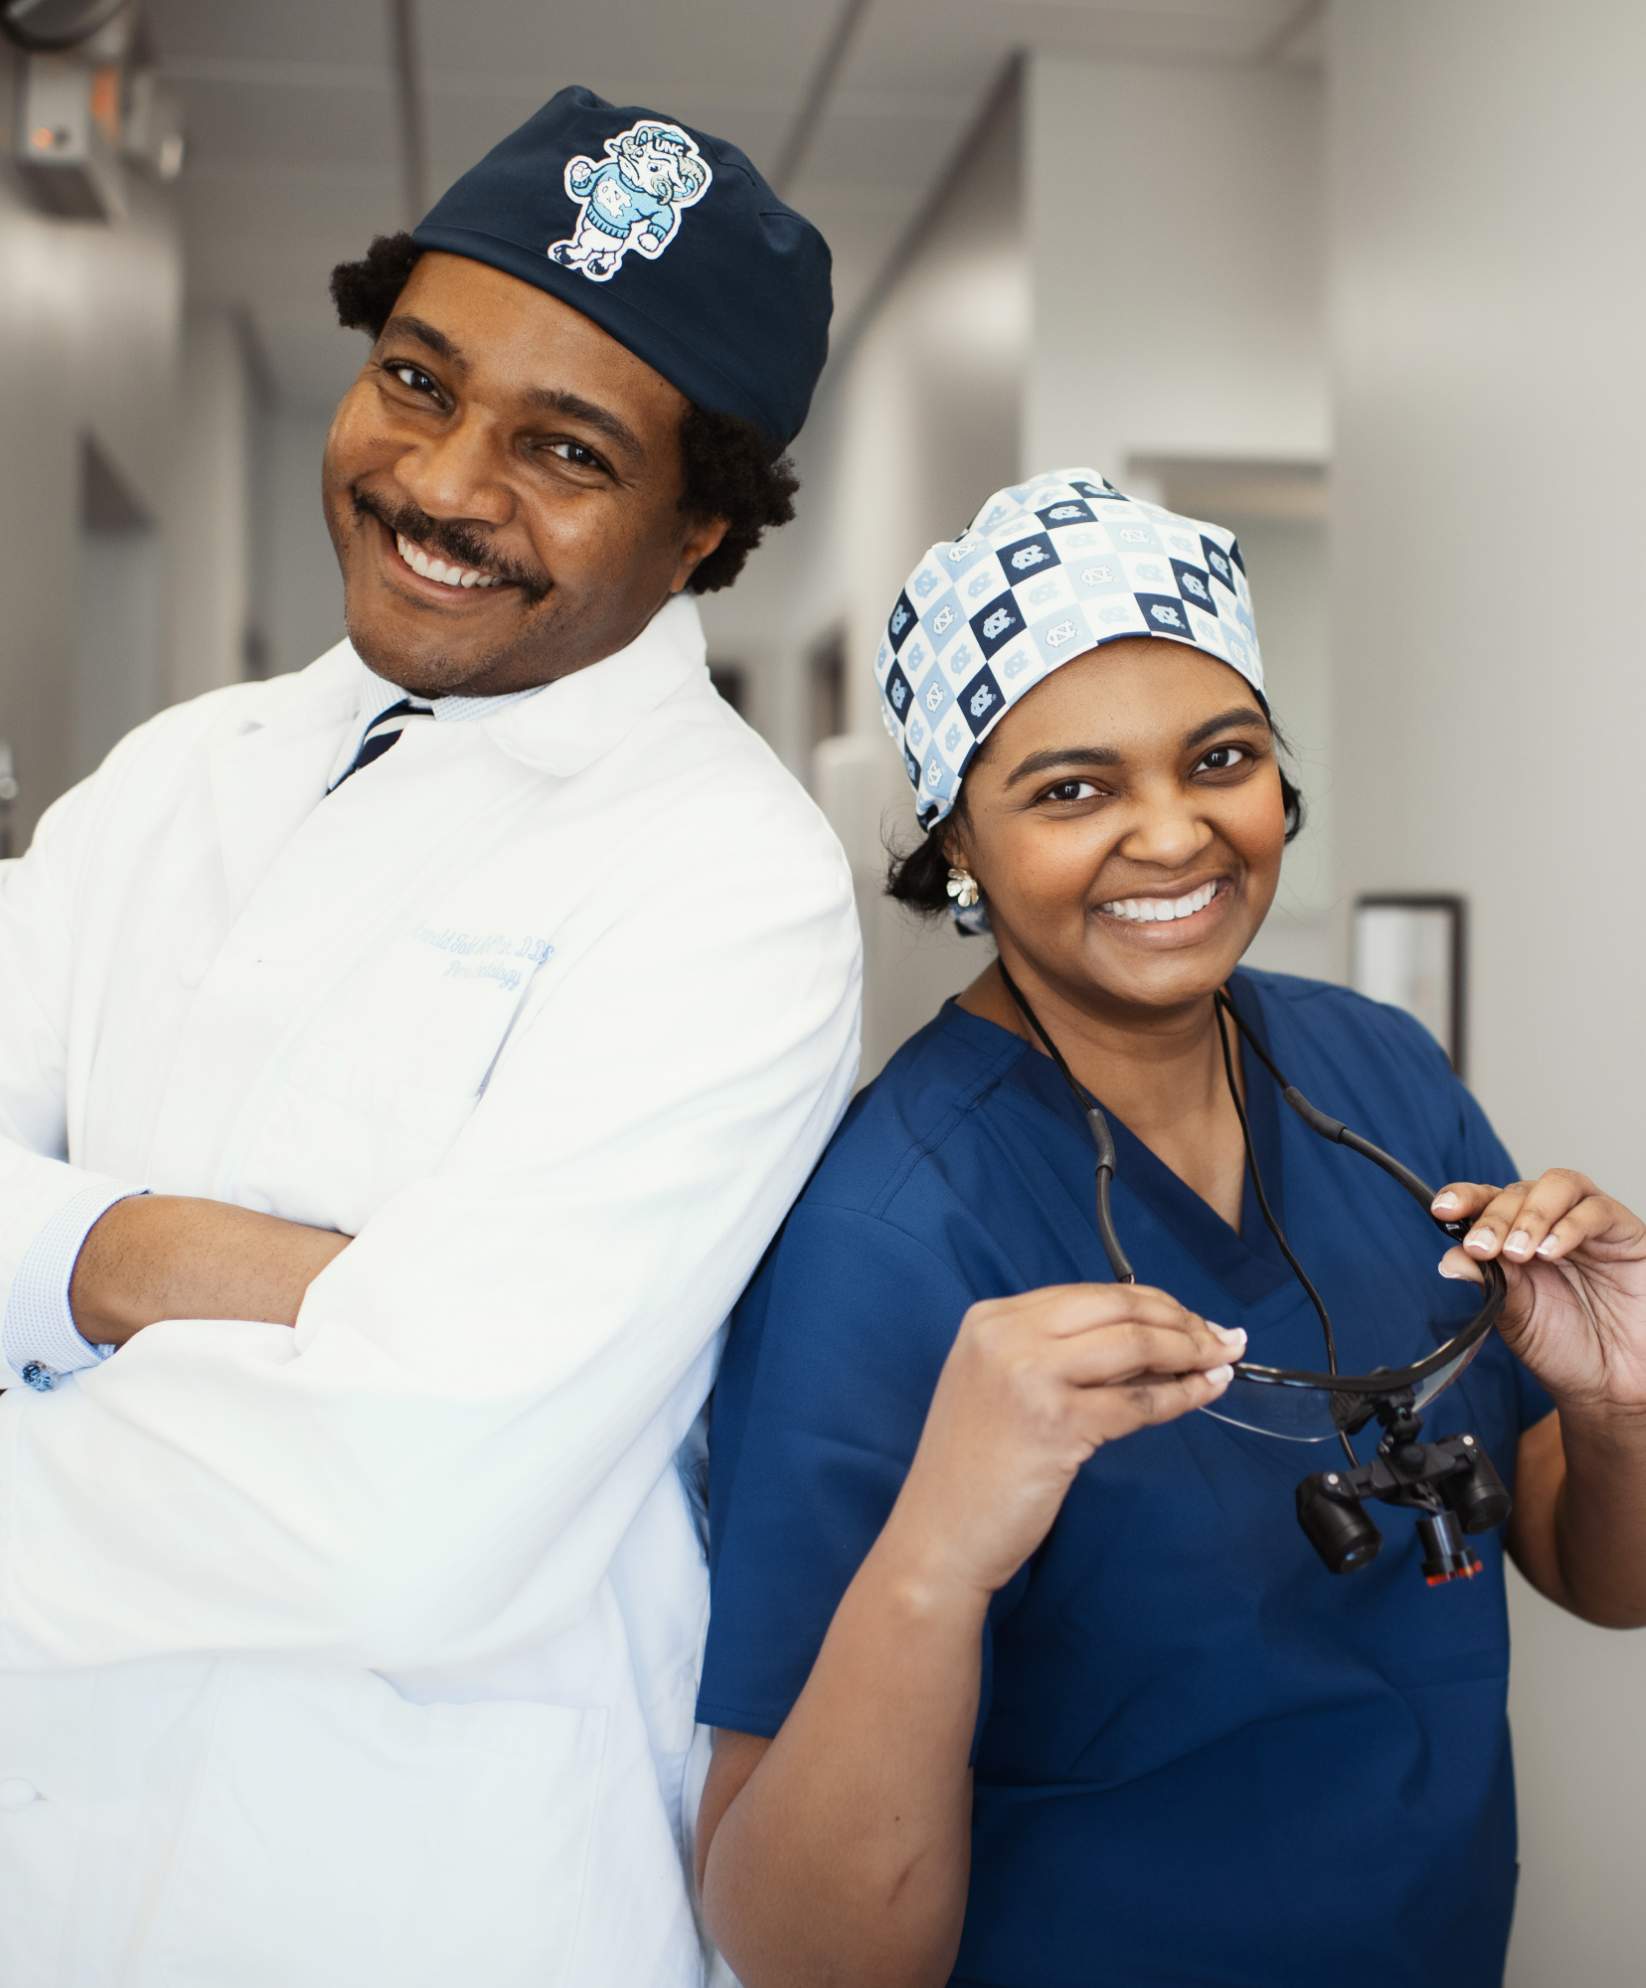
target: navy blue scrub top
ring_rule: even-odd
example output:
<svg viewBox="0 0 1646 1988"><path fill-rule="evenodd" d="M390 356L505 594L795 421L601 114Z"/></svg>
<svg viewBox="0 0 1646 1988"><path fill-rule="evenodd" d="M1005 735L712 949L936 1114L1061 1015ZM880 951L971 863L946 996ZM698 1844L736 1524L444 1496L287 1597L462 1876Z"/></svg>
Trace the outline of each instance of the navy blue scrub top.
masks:
<svg viewBox="0 0 1646 1988"><path fill-rule="evenodd" d="M1329 1576L1296 1525L1294 1485L1342 1456L1338 1445L1283 1442L1193 1414L1103 1447L1082 1470L1047 1541L995 1601L984 1643L984 1696L976 1744L972 1882L954 1988L1385 1988L1396 1978L1483 1988L1501 1981L1516 1875L1514 1799L1505 1706L1508 1654L1502 1536L1477 1537L1483 1575L1430 1591L1410 1517L1381 1506L1382 1555L1350 1576ZM712 1619L698 1717L719 1728L774 1735L801 1691L839 1600L889 1515L962 1314L976 1300L1109 1275L1094 1227L1094 1149L1052 1063L1016 1036L949 1003L859 1098L737 1310L711 1416ZM1271 1205L1332 1313L1346 1370L1410 1363L1471 1314L1475 1289L1436 1276L1445 1241L1405 1194L1370 1165L1310 1133L1248 1057L1249 1117ZM1431 1038L1409 1017L1332 986L1247 970L1232 983L1238 1008L1303 1094L1439 1183L1516 1179L1509 1156ZM1238 1235L1118 1121L1114 1217L1138 1275L1213 1320L1246 1327L1254 1361L1322 1367L1320 1325L1263 1224L1249 1181ZM1493 1334L1465 1377L1434 1404L1427 1434L1475 1433L1510 1486L1520 1432L1551 1410L1548 1398Z"/></svg>

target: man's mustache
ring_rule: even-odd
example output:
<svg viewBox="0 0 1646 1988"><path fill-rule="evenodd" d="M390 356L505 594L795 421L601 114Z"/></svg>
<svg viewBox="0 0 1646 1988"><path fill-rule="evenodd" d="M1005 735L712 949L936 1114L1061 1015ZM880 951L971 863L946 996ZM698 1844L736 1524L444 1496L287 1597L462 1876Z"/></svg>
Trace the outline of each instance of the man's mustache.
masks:
<svg viewBox="0 0 1646 1988"><path fill-rule="evenodd" d="M537 604L552 590L553 582L545 574L529 572L496 555L478 534L460 522L435 520L412 504L392 506L356 490L351 501L358 516L376 520L392 533L404 536L426 550L441 552L449 562L486 573L521 590L529 604Z"/></svg>

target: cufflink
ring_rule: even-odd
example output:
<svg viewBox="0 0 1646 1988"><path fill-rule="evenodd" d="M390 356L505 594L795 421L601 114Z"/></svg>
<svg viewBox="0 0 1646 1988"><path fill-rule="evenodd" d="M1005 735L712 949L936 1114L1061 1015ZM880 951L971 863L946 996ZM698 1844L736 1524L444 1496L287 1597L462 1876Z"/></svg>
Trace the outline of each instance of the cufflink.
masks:
<svg viewBox="0 0 1646 1988"><path fill-rule="evenodd" d="M52 1391L58 1375L38 1361L30 1361L20 1371L23 1382L30 1388L39 1392Z"/></svg>

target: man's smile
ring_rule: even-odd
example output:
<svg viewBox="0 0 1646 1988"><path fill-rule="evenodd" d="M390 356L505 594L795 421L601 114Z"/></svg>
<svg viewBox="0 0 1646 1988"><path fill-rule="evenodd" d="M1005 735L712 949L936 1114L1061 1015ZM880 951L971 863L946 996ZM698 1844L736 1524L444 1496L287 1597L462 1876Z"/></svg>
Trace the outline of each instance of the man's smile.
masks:
<svg viewBox="0 0 1646 1988"><path fill-rule="evenodd" d="M475 569L449 564L431 556L404 534L396 533L395 542L400 558L421 577L451 588L495 587L502 583L500 576Z"/></svg>
<svg viewBox="0 0 1646 1988"><path fill-rule="evenodd" d="M380 514L376 506L356 498L355 507L364 536L373 549L372 563L388 592L423 607L433 607L448 613L487 613L508 594L516 605L534 606L552 590L552 582L530 582L500 568L497 562L464 555L458 547L441 541L448 535L431 529L426 535L414 535Z"/></svg>
<svg viewBox="0 0 1646 1988"><path fill-rule="evenodd" d="M375 517L365 527L376 548L375 561L389 591L418 604L461 613L489 611L504 591L516 592L496 576L441 559L402 534L397 534ZM465 586L463 575L472 575Z"/></svg>
<svg viewBox="0 0 1646 1988"><path fill-rule="evenodd" d="M435 594L460 596L513 589L523 596L528 605L537 605L554 587L547 574L527 569L499 553L487 534L476 530L465 520L437 520L414 503L390 501L375 493L355 487L349 498L360 531L377 544L383 556L382 574L393 583L426 582L415 590L419 599Z"/></svg>

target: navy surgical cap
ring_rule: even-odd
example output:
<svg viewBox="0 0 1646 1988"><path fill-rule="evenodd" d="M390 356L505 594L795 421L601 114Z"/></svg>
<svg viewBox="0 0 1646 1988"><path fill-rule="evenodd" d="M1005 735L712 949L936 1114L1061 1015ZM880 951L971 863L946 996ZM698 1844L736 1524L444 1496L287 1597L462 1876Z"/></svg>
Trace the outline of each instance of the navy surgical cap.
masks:
<svg viewBox="0 0 1646 1988"><path fill-rule="evenodd" d="M799 432L825 359L831 310L830 253L816 227L782 202L740 149L636 106L615 107L581 86L565 88L451 186L412 233L418 246L481 261L542 289L591 319L702 408L743 418L761 431L776 453Z"/></svg>

